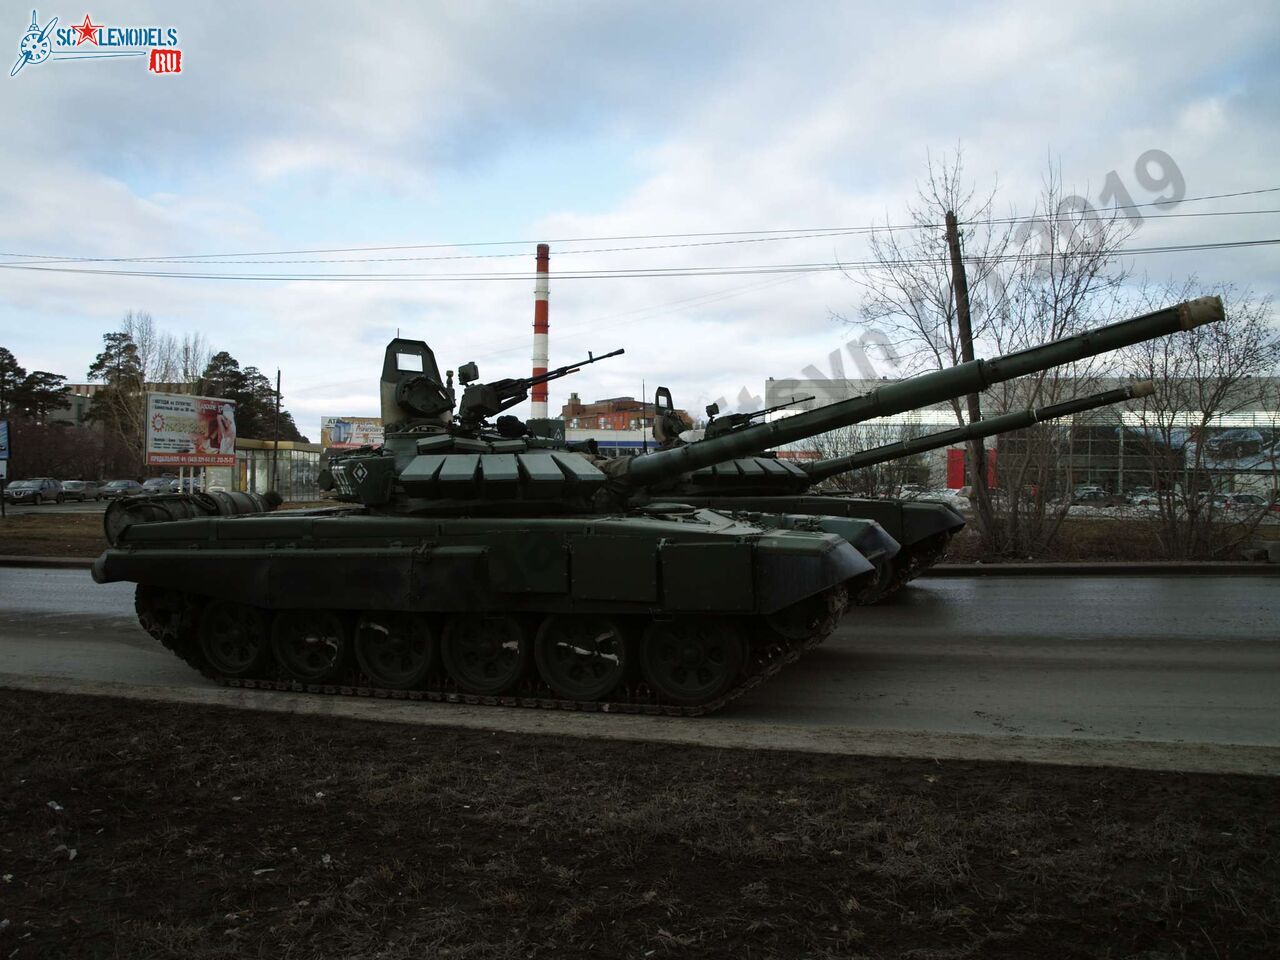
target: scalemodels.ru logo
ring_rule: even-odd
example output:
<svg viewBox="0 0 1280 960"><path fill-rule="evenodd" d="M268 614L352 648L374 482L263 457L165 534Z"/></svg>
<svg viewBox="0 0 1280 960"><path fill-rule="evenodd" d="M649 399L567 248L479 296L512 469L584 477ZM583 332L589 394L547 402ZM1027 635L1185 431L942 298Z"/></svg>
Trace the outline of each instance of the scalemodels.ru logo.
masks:
<svg viewBox="0 0 1280 960"><path fill-rule="evenodd" d="M54 61L141 57L148 58L147 70L156 74L180 73L182 69L182 53L178 46L178 32L175 27L147 25L119 26L93 22L91 15L86 13L81 24L57 29L59 18L54 16L42 27L33 9L31 23L19 43L19 56L11 71L11 77L16 76L24 67Z"/></svg>

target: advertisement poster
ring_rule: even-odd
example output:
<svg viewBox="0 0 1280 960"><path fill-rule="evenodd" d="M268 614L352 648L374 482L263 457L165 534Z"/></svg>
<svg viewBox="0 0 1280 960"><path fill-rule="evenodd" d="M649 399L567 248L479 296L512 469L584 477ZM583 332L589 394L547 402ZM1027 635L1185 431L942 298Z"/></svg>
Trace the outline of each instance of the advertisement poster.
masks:
<svg viewBox="0 0 1280 960"><path fill-rule="evenodd" d="M228 400L179 394L147 393L146 464L160 466L235 466L235 403Z"/></svg>
<svg viewBox="0 0 1280 960"><path fill-rule="evenodd" d="M10 455L9 430L9 421L6 419L0 419L0 461L7 460Z"/></svg>
<svg viewBox="0 0 1280 960"><path fill-rule="evenodd" d="M321 429L321 444L324 448L351 449L367 446L380 446L383 442L384 436L382 419L374 417L342 417L333 416L322 418Z"/></svg>

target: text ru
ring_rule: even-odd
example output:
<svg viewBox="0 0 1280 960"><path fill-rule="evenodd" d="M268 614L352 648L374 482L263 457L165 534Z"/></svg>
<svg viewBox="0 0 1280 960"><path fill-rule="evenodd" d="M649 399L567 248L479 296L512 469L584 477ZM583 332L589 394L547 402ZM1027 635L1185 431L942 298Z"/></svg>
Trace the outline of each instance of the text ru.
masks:
<svg viewBox="0 0 1280 960"><path fill-rule="evenodd" d="M177 28L100 27L95 33L97 46L106 47L177 46L179 41ZM71 28L60 28L55 31L57 45L61 47L74 47L78 38L77 30Z"/></svg>

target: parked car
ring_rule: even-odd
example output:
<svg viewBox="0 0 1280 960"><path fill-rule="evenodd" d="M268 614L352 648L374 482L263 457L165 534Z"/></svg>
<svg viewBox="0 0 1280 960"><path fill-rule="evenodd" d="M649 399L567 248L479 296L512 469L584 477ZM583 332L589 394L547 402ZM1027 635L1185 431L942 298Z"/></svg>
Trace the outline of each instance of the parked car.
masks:
<svg viewBox="0 0 1280 960"><path fill-rule="evenodd" d="M65 500L75 500L79 502L83 502L88 499L99 501L101 497L100 487L97 481L73 480L61 481Z"/></svg>
<svg viewBox="0 0 1280 960"><path fill-rule="evenodd" d="M149 496L153 496L173 492L172 485L175 481L173 478L165 477L155 477L147 480L142 483L142 494Z"/></svg>
<svg viewBox="0 0 1280 960"><path fill-rule="evenodd" d="M1080 489L1074 494L1071 501L1072 505L1085 505L1097 507L1113 507L1122 501L1098 487Z"/></svg>
<svg viewBox="0 0 1280 960"><path fill-rule="evenodd" d="M16 503L28 503L39 505L46 501L63 502L64 496L61 483L54 478L32 478L24 480L19 480L5 486L4 495L6 500Z"/></svg>
<svg viewBox="0 0 1280 960"><path fill-rule="evenodd" d="M134 496L142 494L144 490L143 484L131 479L123 479L106 482L100 489L101 496L107 499L128 496Z"/></svg>
<svg viewBox="0 0 1280 960"><path fill-rule="evenodd" d="M966 512L970 509L970 501L959 489L943 488L932 490L927 490L915 495L912 499L928 502L935 502L947 504L957 511Z"/></svg>
<svg viewBox="0 0 1280 960"><path fill-rule="evenodd" d="M1266 497L1258 494L1245 492L1237 492L1224 495L1222 505L1225 509L1243 512L1254 512L1266 510L1272 505Z"/></svg>
<svg viewBox="0 0 1280 960"><path fill-rule="evenodd" d="M199 478L185 478L181 480L175 479L170 482L170 486L167 492L178 493L194 493L203 491L202 482Z"/></svg>

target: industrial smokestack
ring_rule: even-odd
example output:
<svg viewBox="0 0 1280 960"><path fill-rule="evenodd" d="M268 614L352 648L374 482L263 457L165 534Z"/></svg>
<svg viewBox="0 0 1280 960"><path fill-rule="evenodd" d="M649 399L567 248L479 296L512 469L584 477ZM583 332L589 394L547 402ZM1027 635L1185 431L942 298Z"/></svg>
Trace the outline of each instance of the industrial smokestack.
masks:
<svg viewBox="0 0 1280 960"><path fill-rule="evenodd" d="M549 359L548 346L549 320L549 244L538 244L536 251L536 271L532 375L536 377L547 372ZM531 417L545 419L548 415L548 384L542 383L533 386L531 397Z"/></svg>

